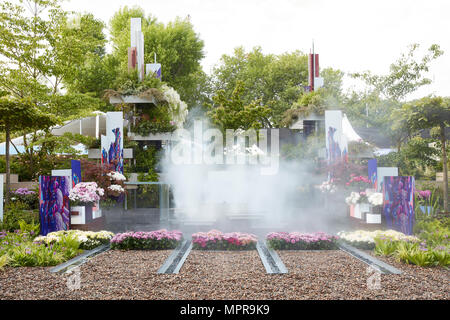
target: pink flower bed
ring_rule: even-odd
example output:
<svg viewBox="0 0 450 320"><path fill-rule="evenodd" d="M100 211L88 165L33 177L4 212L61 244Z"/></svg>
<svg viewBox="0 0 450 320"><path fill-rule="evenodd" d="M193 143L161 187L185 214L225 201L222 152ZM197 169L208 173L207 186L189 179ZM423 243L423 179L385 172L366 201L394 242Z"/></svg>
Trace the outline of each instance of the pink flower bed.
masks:
<svg viewBox="0 0 450 320"><path fill-rule="evenodd" d="M284 232L272 232L267 235L266 239L269 246L274 249L281 250L328 250L337 249L337 245L336 243L339 237L326 234L322 232L310 233L304 233L294 232L290 233Z"/></svg>
<svg viewBox="0 0 450 320"><path fill-rule="evenodd" d="M183 236L181 232L177 230L173 231L163 229L155 231L147 232L133 232L119 233L114 236L110 241L112 249L139 250L157 250L174 249L178 245L181 240Z"/></svg>
<svg viewBox="0 0 450 320"><path fill-rule="evenodd" d="M257 238L255 235L251 234L237 232L227 233L223 233L217 230L212 230L208 232L199 232L192 235L193 248L200 250L251 250L256 248Z"/></svg>

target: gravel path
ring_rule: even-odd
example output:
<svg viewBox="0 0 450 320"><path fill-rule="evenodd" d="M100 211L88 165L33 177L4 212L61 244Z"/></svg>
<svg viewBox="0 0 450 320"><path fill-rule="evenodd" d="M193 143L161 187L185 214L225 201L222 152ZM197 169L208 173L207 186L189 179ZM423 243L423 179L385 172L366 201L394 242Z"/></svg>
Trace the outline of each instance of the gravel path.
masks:
<svg viewBox="0 0 450 320"><path fill-rule="evenodd" d="M449 290L449 273L442 268L426 269L385 260L403 271L403 275L381 275L381 290L369 290L367 286L367 265L341 251L277 251L290 273L283 275L267 275L256 250L243 252L201 251L192 250L178 275L155 274L172 251L109 251L101 254L81 267L81 289L72 291L67 288L67 275L51 274L47 268L6 268L4 272L0 272L0 299L201 299L230 299L234 300L255 299L444 299L450 299Z"/></svg>

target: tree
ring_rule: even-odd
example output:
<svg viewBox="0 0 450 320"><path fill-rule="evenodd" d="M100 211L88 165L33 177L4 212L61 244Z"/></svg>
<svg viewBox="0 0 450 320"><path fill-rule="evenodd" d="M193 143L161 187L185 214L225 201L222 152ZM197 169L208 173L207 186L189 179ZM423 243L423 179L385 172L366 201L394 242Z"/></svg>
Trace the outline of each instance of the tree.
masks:
<svg viewBox="0 0 450 320"><path fill-rule="evenodd" d="M409 46L408 52L401 55L399 59L390 65L389 73L384 75L375 75L368 71L364 72L351 74L352 77L361 80L366 84L366 88L361 92L354 92L349 96L344 99L344 104L346 113L351 121L357 125L377 128L387 136L391 138L392 142L396 145L399 151L404 143L405 143L412 137L406 127L398 123L392 127L391 123L397 119L396 110L400 110L407 96L423 86L432 83L430 79L426 77L426 73L429 69L430 63L444 53L437 44L431 45L426 54L421 57L417 57L418 44L414 44Z"/></svg>
<svg viewBox="0 0 450 320"><path fill-rule="evenodd" d="M217 92L222 89L227 95L231 95L237 85L238 81L243 82L245 90L242 93L242 100L245 104L249 104L256 100L260 100L260 105L267 106L271 109L271 122L269 125L279 126L285 111L290 108L293 103L297 101L304 91L303 86L307 86L308 80L307 55L299 51L277 55L269 54L265 55L260 47L256 47L251 51L247 53L243 47L239 47L234 49L233 55L223 55L218 65L213 69L212 80L212 88L213 92Z"/></svg>
<svg viewBox="0 0 450 320"><path fill-rule="evenodd" d="M219 90L214 98L213 96L214 106L210 106L210 111L208 111L208 115L211 119L213 123L219 127L223 132L227 129L240 129L244 130L253 129L257 130L266 127L269 120L270 110L268 107L259 105L259 101L254 101L249 104L245 104L241 98L244 91L244 84L239 80L230 98L227 96L224 90Z"/></svg>
<svg viewBox="0 0 450 320"><path fill-rule="evenodd" d="M444 212L448 212L448 175L446 145L446 141L445 128L450 126L450 98L446 98L429 96L402 106L402 112L407 125L412 130L419 130L436 128L441 145L443 170L444 179L443 183L444 199Z"/></svg>
<svg viewBox="0 0 450 320"><path fill-rule="evenodd" d="M76 16L72 21L69 12L62 10L59 4L61 0L20 0L15 3L5 1L0 4L0 71L0 90L7 91L10 98L19 101L25 98L30 99L32 104L43 114L51 113L56 116L62 121L87 115L101 104L100 99L96 99L91 96L72 91L65 92L65 86L70 86L79 70L84 64L86 55L102 55L105 38L102 32L103 24L91 15ZM25 153L29 158L31 171L33 171L36 150L30 146L26 132L22 132L24 139ZM37 132L32 132L30 140L33 142L37 140ZM40 126L41 129L49 129Z"/></svg>
<svg viewBox="0 0 450 320"><path fill-rule="evenodd" d="M395 63L391 64L389 74L385 75L374 75L369 71L351 74L353 77L364 81L374 91L380 94L383 99L401 101L409 94L415 91L420 87L431 83L431 79L425 77L425 73L429 71L429 63L443 54L443 52L438 44L434 44L430 46L427 53L418 62L415 56L417 49L421 46L418 44L413 44L409 46L409 51L401 56Z"/></svg>
<svg viewBox="0 0 450 320"><path fill-rule="evenodd" d="M157 62L162 64L162 80L175 89L180 95L182 100L191 105L195 105L201 101L197 101L198 92L205 86L200 80L205 76L201 68L200 62L204 56L203 50L204 46L203 42L195 31L192 24L188 18L183 19L179 18L165 25L150 15L146 17L143 9L139 7L129 8L125 6L115 13L110 22L111 37L114 48L112 54L117 58L120 63L120 69L126 70L128 62L128 53L127 49L130 45L130 18L134 17L142 19L142 31L144 35L144 45L145 51L144 63L154 63L154 54L156 53Z"/></svg>
<svg viewBox="0 0 450 320"><path fill-rule="evenodd" d="M5 131L6 137L6 150L5 154L6 162L6 197L5 202L7 206L9 204L10 184L10 156L9 152L10 144L10 134L13 132L28 129L33 129L46 128L56 123L56 118L49 114L44 113L32 103L30 99L13 100L7 97L6 96L6 92L2 92L0 100L0 128Z"/></svg>

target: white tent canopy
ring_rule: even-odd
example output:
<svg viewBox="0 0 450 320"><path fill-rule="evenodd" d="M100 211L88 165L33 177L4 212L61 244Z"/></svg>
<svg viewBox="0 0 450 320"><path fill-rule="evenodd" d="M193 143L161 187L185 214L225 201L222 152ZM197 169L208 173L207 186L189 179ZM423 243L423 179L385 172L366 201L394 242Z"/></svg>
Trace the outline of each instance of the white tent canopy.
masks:
<svg viewBox="0 0 450 320"><path fill-rule="evenodd" d="M67 121L62 125L51 128L51 133L56 136L60 136L65 133L69 132L73 134L80 134L91 137L100 138L100 135L106 133L106 114L99 111L94 111L95 116L87 117L79 119ZM25 151L23 144L24 140L24 136L20 136L11 140L12 142L17 148L20 153ZM2 142L4 143L0 143L0 155L5 155L6 147L6 142ZM10 155L18 155L15 147L10 143ZM83 145L80 144L73 147L78 150L85 151ZM31 138L32 134L27 134L26 139Z"/></svg>
<svg viewBox="0 0 450 320"><path fill-rule="evenodd" d="M346 115L344 113L342 120L342 127L343 133L346 137L348 142L353 141L362 142L363 140L355 131L349 121Z"/></svg>

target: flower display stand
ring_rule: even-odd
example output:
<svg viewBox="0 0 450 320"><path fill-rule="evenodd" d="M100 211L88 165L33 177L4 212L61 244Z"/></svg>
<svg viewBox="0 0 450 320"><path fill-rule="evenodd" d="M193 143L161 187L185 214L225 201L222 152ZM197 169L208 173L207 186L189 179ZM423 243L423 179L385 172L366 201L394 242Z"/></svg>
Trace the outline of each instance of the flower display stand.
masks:
<svg viewBox="0 0 450 320"><path fill-rule="evenodd" d="M360 206L360 204L356 204L355 206L354 204L354 218L361 219L362 219L362 212Z"/></svg>
<svg viewBox="0 0 450 320"><path fill-rule="evenodd" d="M99 203L93 205L79 206L75 206L71 207L71 224L70 228L75 230L92 231L98 231L104 229L106 221L102 215L102 212L100 208Z"/></svg>

